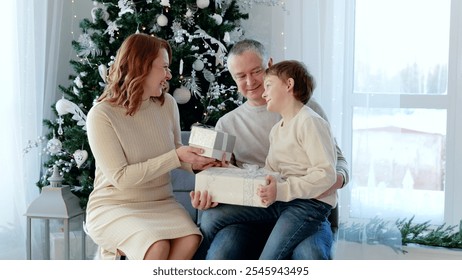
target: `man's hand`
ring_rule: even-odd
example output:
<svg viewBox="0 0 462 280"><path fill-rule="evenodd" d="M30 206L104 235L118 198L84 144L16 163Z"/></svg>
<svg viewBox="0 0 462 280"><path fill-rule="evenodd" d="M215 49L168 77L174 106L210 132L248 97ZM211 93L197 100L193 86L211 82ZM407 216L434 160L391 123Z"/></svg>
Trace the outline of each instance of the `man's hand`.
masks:
<svg viewBox="0 0 462 280"><path fill-rule="evenodd" d="M337 179L335 183L326 191L317 197L316 199L321 199L330 195L334 193L339 189L342 188L344 182L344 178L342 174L337 173Z"/></svg>
<svg viewBox="0 0 462 280"><path fill-rule="evenodd" d="M209 195L207 191L202 192L198 191L191 191L190 193L191 203L193 207L199 210L206 210L210 208L216 207L218 204L218 202L212 202L212 198L211 195Z"/></svg>

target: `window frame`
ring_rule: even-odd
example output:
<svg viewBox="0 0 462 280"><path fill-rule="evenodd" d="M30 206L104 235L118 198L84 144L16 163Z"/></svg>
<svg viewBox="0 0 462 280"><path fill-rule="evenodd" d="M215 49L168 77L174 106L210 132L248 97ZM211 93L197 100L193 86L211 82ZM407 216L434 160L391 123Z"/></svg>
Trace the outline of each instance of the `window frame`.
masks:
<svg viewBox="0 0 462 280"><path fill-rule="evenodd" d="M446 166L444 214L444 222L450 224L458 224L462 219L462 204L457 200L462 197L462 184L458 184L462 179L462 161L462 145L456 145L462 142L462 95L462 50L462 21L458 15L462 15L462 1L451 0L448 71L448 89L446 95L424 95L402 94L354 93L354 62L355 0L350 0L346 2L345 27L345 45L344 76L342 145L345 155L350 161L350 174L352 174L352 155L353 133L352 127L354 107L359 106L373 108L413 108L436 109L445 109L447 113L446 158ZM340 214L343 220L349 220L351 193L348 188L340 191Z"/></svg>

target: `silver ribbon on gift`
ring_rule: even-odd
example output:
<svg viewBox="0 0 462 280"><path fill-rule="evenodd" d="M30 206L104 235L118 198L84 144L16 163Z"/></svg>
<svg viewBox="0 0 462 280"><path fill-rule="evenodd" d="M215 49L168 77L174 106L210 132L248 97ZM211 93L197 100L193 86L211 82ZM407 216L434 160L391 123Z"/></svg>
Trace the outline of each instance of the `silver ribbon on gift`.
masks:
<svg viewBox="0 0 462 280"><path fill-rule="evenodd" d="M254 197L256 194L256 186L254 186L254 179L257 177L261 177L265 178L267 175L271 175L276 178L279 182L281 177L279 173L270 171L266 169L261 168L257 165L247 164L243 164L243 169L247 171L247 175L244 180L244 186L243 199L246 204L256 206L256 201L255 203ZM265 183L268 184L268 182Z"/></svg>
<svg viewBox="0 0 462 280"><path fill-rule="evenodd" d="M281 180L281 177L279 173L268 170L264 168L261 168L257 165L244 163L243 165L243 169L247 171L250 177L254 178L258 176L262 176L271 175L276 178L277 182Z"/></svg>

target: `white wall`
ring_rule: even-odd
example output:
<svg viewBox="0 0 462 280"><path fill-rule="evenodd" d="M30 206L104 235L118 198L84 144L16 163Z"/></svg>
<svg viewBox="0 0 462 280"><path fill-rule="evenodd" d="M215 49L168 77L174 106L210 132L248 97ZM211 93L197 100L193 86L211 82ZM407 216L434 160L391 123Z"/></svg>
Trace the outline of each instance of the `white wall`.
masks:
<svg viewBox="0 0 462 280"><path fill-rule="evenodd" d="M289 14L282 6L269 6L258 4L260 5L255 4L252 8L247 11L249 14L249 20L244 21L242 25L245 31L245 38L254 39L263 43L268 50L271 56L275 62L281 61L285 58L284 29L284 15Z"/></svg>

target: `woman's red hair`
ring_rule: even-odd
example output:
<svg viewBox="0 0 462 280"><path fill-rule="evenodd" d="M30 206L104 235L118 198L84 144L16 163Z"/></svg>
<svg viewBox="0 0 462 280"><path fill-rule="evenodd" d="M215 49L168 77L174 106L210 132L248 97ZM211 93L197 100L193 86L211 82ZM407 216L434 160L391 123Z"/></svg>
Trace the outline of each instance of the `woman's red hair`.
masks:
<svg viewBox="0 0 462 280"><path fill-rule="evenodd" d="M133 115L139 108L141 104L144 91L143 88L146 77L150 73L153 62L160 53L161 48L167 50L170 63L172 58L172 51L169 44L166 40L147 34L140 33L133 34L126 38L117 52L114 63L111 65L107 79L107 84L103 94L99 97L98 101L106 101L113 105L124 107L127 111L127 115ZM163 105L165 91L158 97L151 97L155 100L159 100Z"/></svg>

